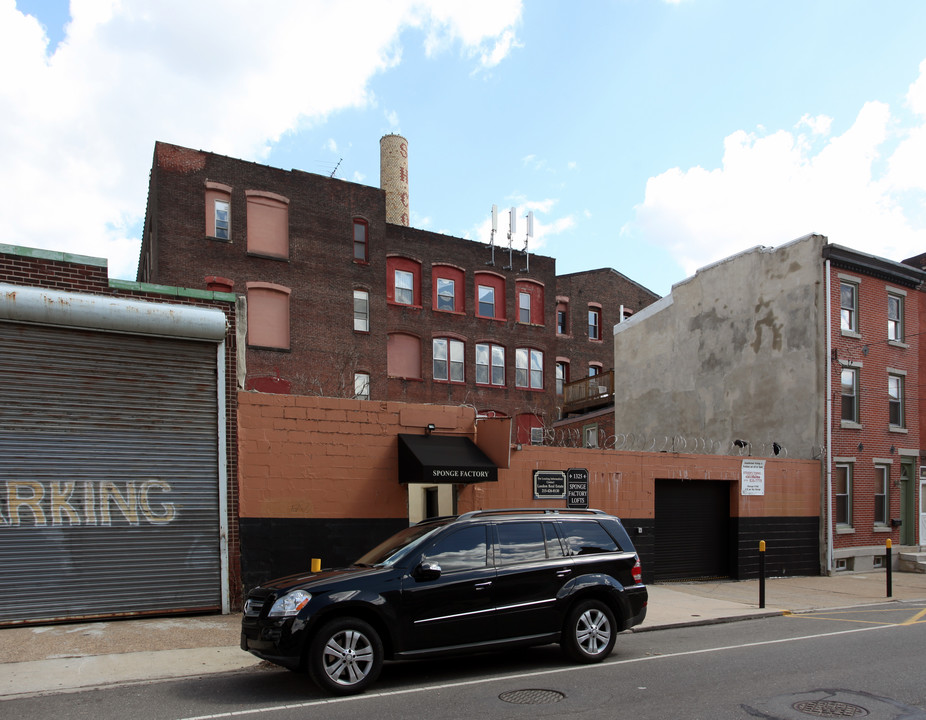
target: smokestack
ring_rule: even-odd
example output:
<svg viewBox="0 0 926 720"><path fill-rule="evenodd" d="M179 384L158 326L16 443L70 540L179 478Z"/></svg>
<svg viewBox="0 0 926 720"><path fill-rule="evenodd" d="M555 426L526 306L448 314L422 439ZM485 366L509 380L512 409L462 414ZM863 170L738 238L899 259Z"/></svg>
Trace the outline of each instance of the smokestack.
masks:
<svg viewBox="0 0 926 720"><path fill-rule="evenodd" d="M399 135L392 134L381 137L381 188L386 192L386 221L393 224L409 226L409 214L408 149L407 139Z"/></svg>

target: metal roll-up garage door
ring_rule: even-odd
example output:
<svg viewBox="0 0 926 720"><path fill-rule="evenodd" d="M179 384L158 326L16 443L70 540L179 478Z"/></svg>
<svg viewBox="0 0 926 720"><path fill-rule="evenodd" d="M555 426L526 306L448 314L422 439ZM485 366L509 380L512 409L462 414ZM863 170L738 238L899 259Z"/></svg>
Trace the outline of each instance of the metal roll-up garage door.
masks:
<svg viewBox="0 0 926 720"><path fill-rule="evenodd" d="M729 508L731 486L729 482L700 480L656 479L655 484L655 580L660 581L679 579L701 579L725 577L729 576L730 534Z"/></svg>
<svg viewBox="0 0 926 720"><path fill-rule="evenodd" d="M222 609L216 343L102 332L0 321L0 568L0 623L166 612Z"/></svg>

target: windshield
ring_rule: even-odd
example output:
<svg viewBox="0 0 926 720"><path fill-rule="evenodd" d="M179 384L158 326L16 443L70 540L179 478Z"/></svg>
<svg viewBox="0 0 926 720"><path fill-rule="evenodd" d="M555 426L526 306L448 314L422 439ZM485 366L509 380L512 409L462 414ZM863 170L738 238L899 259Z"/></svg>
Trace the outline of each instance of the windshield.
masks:
<svg viewBox="0 0 926 720"><path fill-rule="evenodd" d="M404 557L421 540L443 527L445 523L415 525L401 531L384 541L357 560L355 565L376 566L391 566Z"/></svg>

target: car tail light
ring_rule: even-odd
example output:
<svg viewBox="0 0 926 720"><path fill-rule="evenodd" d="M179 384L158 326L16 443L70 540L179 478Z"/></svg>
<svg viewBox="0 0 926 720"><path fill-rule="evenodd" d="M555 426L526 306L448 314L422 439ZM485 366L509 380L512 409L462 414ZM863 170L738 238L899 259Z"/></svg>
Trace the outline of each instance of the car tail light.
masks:
<svg viewBox="0 0 926 720"><path fill-rule="evenodd" d="M642 584L642 567L638 556L636 556L636 561L634 566L632 570L632 576L635 584Z"/></svg>

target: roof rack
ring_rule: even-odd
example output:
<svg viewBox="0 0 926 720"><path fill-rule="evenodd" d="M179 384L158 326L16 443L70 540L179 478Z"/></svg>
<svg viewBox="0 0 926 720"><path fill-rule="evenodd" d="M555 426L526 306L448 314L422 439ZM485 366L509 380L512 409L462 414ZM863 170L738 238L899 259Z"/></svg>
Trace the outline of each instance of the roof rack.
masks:
<svg viewBox="0 0 926 720"><path fill-rule="evenodd" d="M533 514L548 515L571 514L604 515L608 514L602 510L596 509L543 508L518 508L478 510L466 513L459 516L458 520L465 520L494 515L514 515L518 514L529 515Z"/></svg>

